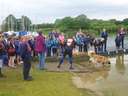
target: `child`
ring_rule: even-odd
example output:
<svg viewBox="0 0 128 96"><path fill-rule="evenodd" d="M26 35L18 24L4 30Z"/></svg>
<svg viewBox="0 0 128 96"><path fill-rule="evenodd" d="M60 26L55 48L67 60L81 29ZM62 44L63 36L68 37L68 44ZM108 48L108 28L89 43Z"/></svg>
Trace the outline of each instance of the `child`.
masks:
<svg viewBox="0 0 128 96"><path fill-rule="evenodd" d="M7 49L9 58L9 62L8 63L9 67L14 68L16 68L14 60L15 60L15 51L16 53L15 49L14 40L11 38L9 38L8 47Z"/></svg>
<svg viewBox="0 0 128 96"><path fill-rule="evenodd" d="M23 74L24 80L29 81L33 80L32 79L32 78L29 74L31 67L31 49L29 44L28 43L28 38L27 37L23 37L22 40L22 42L20 46L21 46L21 53L20 54L23 61Z"/></svg>
<svg viewBox="0 0 128 96"><path fill-rule="evenodd" d="M68 55L68 59L70 64L70 69L74 69L72 65L72 56L74 44L73 42L75 41L72 39L67 39L67 40L64 45L63 47L62 56L58 66L56 67L60 68L62 63L63 63L64 60L67 55Z"/></svg>

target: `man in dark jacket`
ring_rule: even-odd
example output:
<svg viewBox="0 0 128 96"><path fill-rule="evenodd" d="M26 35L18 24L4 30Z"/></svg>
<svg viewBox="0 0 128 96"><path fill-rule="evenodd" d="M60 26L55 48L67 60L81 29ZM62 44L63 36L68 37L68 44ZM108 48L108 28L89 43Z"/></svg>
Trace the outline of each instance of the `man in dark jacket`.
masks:
<svg viewBox="0 0 128 96"><path fill-rule="evenodd" d="M106 31L106 29L103 29L103 32L101 32L101 37L104 38L103 47L103 51L106 52L107 50L106 51L107 46L107 42L108 34Z"/></svg>

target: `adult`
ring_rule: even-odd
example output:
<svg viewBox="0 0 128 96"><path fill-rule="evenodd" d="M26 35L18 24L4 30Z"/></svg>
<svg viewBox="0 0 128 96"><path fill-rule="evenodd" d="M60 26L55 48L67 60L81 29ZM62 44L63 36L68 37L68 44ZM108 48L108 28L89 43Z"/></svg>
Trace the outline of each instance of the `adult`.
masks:
<svg viewBox="0 0 128 96"><path fill-rule="evenodd" d="M121 46L123 50L124 48L124 40L126 32L125 32L124 28L121 28L118 33L120 35L121 41Z"/></svg>
<svg viewBox="0 0 128 96"><path fill-rule="evenodd" d="M119 47L120 49L121 37L118 33L115 39L115 44L118 51Z"/></svg>
<svg viewBox="0 0 128 96"><path fill-rule="evenodd" d="M42 32L38 32L38 36L36 37L35 44L35 50L39 55L39 69L41 70L45 69L45 57L46 47L45 42L45 38L42 34Z"/></svg>
<svg viewBox="0 0 128 96"><path fill-rule="evenodd" d="M107 51L106 47L107 49L107 42L108 34L106 30L107 29L103 29L103 31L101 33L101 38L105 39L104 40L102 48L103 46L103 52L106 52Z"/></svg>

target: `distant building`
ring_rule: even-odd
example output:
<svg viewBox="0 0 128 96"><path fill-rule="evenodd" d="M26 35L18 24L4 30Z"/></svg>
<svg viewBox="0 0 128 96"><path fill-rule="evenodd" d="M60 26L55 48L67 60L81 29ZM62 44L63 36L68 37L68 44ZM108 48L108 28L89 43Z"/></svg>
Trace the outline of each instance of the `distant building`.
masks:
<svg viewBox="0 0 128 96"><path fill-rule="evenodd" d="M26 16L22 16L22 17L17 19L17 17L16 19L13 15L9 15L9 16L4 19L6 20L3 20L1 28L2 31L30 31L31 24L31 20Z"/></svg>

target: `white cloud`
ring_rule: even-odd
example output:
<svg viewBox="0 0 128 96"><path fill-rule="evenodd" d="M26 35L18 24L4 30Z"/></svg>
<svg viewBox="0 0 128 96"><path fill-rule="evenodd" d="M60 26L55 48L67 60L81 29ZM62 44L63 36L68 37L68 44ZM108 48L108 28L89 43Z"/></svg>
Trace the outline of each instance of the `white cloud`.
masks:
<svg viewBox="0 0 128 96"><path fill-rule="evenodd" d="M95 0L96 2L104 4L111 5L119 6L128 4L128 0Z"/></svg>
<svg viewBox="0 0 128 96"><path fill-rule="evenodd" d="M128 2L127 0L51 0L53 1L47 0L0 0L0 12L2 12L0 15L0 20L4 19L7 15L12 14L13 14L17 17L19 17L23 15L26 15L31 18L34 23L48 22L52 22L57 18L63 17L66 16L74 16L85 13L88 17L93 18L109 19L112 18L122 19L128 17L128 12L127 14L128 6L127 8Z"/></svg>

